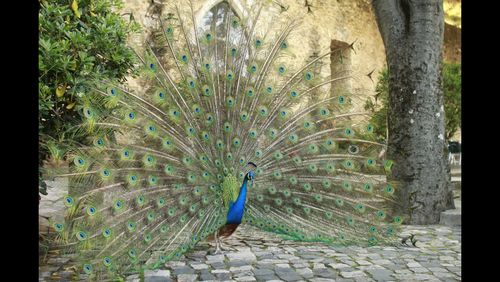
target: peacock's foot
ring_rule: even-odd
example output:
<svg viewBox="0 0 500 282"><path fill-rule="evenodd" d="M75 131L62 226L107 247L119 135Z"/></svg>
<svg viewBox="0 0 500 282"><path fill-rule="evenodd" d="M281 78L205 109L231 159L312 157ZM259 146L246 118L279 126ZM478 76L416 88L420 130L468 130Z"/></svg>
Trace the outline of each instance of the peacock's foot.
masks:
<svg viewBox="0 0 500 282"><path fill-rule="evenodd" d="M210 256L211 255L214 255L223 254L223 251L225 250L218 248L220 249L217 249L209 251Z"/></svg>
<svg viewBox="0 0 500 282"><path fill-rule="evenodd" d="M214 249L212 249L208 252L211 256L212 255L222 254L222 250L223 251L221 247L219 246L221 245L216 244L215 245Z"/></svg>
<svg viewBox="0 0 500 282"><path fill-rule="evenodd" d="M233 251L233 252L238 250L232 247L219 245L218 249L216 246L215 250L209 251L209 254L212 255L222 254Z"/></svg>
<svg viewBox="0 0 500 282"><path fill-rule="evenodd" d="M226 246L228 247L222 246L221 245L221 250L227 252L232 251L236 251L238 250L232 247Z"/></svg>

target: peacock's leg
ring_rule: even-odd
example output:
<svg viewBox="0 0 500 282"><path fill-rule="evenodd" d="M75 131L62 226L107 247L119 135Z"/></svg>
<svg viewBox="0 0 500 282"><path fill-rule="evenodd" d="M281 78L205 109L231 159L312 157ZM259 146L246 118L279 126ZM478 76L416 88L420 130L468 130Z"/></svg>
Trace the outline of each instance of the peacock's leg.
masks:
<svg viewBox="0 0 500 282"><path fill-rule="evenodd" d="M222 251L236 251L238 250L226 244L225 246L222 241L220 243L220 247Z"/></svg>
<svg viewBox="0 0 500 282"><path fill-rule="evenodd" d="M220 243L220 239L218 235L218 229L215 234L216 248L216 250L214 254L218 254L221 253Z"/></svg>
<svg viewBox="0 0 500 282"><path fill-rule="evenodd" d="M238 250L234 248L229 246L225 247L221 244L221 250L224 251L236 251Z"/></svg>

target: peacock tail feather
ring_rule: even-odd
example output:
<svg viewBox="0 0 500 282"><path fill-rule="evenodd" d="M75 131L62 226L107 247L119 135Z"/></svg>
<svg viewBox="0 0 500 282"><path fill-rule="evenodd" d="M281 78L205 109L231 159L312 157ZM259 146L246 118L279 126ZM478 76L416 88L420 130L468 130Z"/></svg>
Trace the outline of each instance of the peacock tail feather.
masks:
<svg viewBox="0 0 500 282"><path fill-rule="evenodd" d="M260 13L258 8L251 19L239 19L231 12L205 30L196 26L192 14L184 15L176 8L175 17L158 20L159 29L143 54L137 54L142 66L142 77L147 83L143 92L137 93L118 83L107 81L96 81L93 92L87 93L80 110L84 122L76 129L87 133L88 143L74 145L65 156L71 160L70 171L59 175L69 178L69 194L64 200L67 210L65 221L53 223L65 252L77 254L78 268L92 277L136 272L146 268L157 268L170 259L177 258L225 224L228 205L236 200L249 162L256 163L254 184L249 187L243 222L280 234L289 239L340 244L374 245L393 243L402 218L391 213L396 183L388 183L385 176L392 164L378 157L384 145L376 142L372 135L373 126L366 123L367 113L351 111L356 99L356 94L331 92L331 85L353 77L350 73L335 77L319 75L313 68L333 53L347 51L342 49L328 51L297 68L288 62L294 60L294 48L300 48L301 43L286 40L300 22L288 19L277 34L259 34L255 29ZM103 114L105 109L112 109L111 114Z"/></svg>

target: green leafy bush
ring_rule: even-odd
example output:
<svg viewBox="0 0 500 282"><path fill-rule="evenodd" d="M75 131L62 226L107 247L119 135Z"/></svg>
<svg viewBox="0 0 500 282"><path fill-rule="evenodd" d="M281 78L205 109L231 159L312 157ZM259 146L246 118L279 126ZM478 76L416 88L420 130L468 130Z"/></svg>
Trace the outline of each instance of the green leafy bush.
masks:
<svg viewBox="0 0 500 282"><path fill-rule="evenodd" d="M444 107L445 111L446 137L449 141L461 126L461 64L457 63L450 63L448 64L444 64L443 69L443 86L445 106Z"/></svg>
<svg viewBox="0 0 500 282"><path fill-rule="evenodd" d="M372 117L370 118L370 122L374 127L374 134L379 142L385 142L387 135L387 112L389 87L388 83L389 79L387 69L383 69L379 74L378 82L375 89L374 101L370 98L366 101L365 106L365 110L369 110L372 114Z"/></svg>
<svg viewBox="0 0 500 282"><path fill-rule="evenodd" d="M443 86L444 98L445 120L445 132L447 140L451 139L453 136L461 126L461 64L457 63L443 63ZM375 128L374 132L378 140L382 142L386 142L387 134L387 121L389 84L388 70L384 69L379 74L379 79L376 86L374 99L369 98L365 104L365 110L371 111L372 115L370 122Z"/></svg>
<svg viewBox="0 0 500 282"><path fill-rule="evenodd" d="M39 132L40 136L39 165L42 165L50 154L50 148L55 141L59 143L76 141L81 142L83 137L76 134L69 135L65 134L81 120L79 110L85 94L90 88L90 83L95 80L106 80L123 81L126 76L135 72L136 55L126 44L127 36L139 31L139 26L130 16L130 21L116 12L122 7L122 0L41 0L40 4L39 17ZM47 193L40 182L42 194Z"/></svg>

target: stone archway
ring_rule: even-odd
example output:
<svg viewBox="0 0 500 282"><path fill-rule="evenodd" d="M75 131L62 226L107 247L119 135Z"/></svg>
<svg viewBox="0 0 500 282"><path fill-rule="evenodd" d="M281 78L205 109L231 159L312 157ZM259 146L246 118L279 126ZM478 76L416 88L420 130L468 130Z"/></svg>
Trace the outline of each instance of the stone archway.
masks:
<svg viewBox="0 0 500 282"><path fill-rule="evenodd" d="M333 39L331 40L330 49L331 51L338 50L337 52L333 52L330 56L330 69L332 78L341 76L345 75L351 71L352 62L351 61L351 54L348 42L345 42ZM345 80L337 81L333 82L331 86L331 90L334 95L340 95L351 92L352 89L350 79L343 79Z"/></svg>
<svg viewBox="0 0 500 282"><path fill-rule="evenodd" d="M196 26L199 27L203 25L203 19L208 12L213 8L223 2L226 2L233 11L240 19L243 18L248 15L248 11L247 10L240 0L207 0L199 10L195 12L195 16Z"/></svg>

